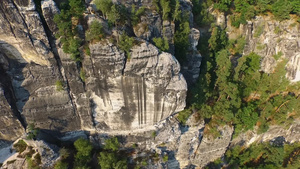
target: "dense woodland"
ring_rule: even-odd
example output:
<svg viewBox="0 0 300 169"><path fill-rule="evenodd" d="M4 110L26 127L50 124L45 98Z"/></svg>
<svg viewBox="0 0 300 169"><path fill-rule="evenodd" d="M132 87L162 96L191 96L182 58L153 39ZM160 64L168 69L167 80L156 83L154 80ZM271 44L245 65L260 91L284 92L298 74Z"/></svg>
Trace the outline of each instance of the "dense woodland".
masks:
<svg viewBox="0 0 300 169"><path fill-rule="evenodd" d="M206 124L204 132L214 138L219 137L220 133L217 128L218 126L229 125L234 127L234 137L248 130L257 130L257 133L262 133L267 131L270 125L280 125L288 128L293 121L300 117L300 100L299 95L300 87L299 83L290 83L285 76L286 59L280 58L280 53L274 56L278 63L273 73L268 74L260 71L261 56L253 53L246 56L242 56L244 46L246 42L243 36L236 39L228 39L225 29L214 24L214 18L208 11L209 6L230 16L231 23L235 28L258 15L273 14L275 19L280 20L290 19L290 14L300 16L300 0L294 0L192 0L195 27L205 27L209 29L209 33L201 36L198 49L202 56L202 62L200 76L198 82L191 88L187 99L188 105L187 109L179 113L177 118L184 126L187 119L192 113L196 113L200 120L205 120ZM108 39L124 51L128 59L130 59L130 48L138 43L132 35L124 31L118 39L105 33L102 23L94 20L86 30L84 39L79 37L77 24L85 25L83 17L86 8L82 0L71 0L60 4L61 13L54 17L59 29L55 37L59 39L65 53L69 53L72 59L78 63L80 71L82 56L80 50L84 51L86 55L90 54L88 44L98 42L104 39ZM188 37L190 32L189 12L180 10L180 0L153 0L152 9L133 7L129 8L119 4L115 4L110 0L94 0L98 9L97 13L103 16L110 28L126 26L132 29L140 22L140 17L150 10L154 10L161 15L162 19L171 21L175 23L174 45L176 58L182 63L186 61L186 57L189 46L189 41ZM294 167L293 161L299 160L299 143L280 145L265 143L256 145L254 144L247 148L237 146L227 151L225 158L228 168L236 167L245 168L261 168ZM126 168L126 158L119 156L119 143L115 138L107 141L106 146L98 155L99 165L103 168ZM74 157L74 168L87 168L91 161L93 148L86 140L80 139L74 143L76 153ZM170 51L167 37L155 37L150 41L162 51ZM55 168L59 169L68 168L69 150L62 149L62 160L58 162ZM216 167L225 162L219 160L209 166ZM86 80L82 70L80 74L82 81ZM62 88L61 82L57 82L58 89Z"/></svg>

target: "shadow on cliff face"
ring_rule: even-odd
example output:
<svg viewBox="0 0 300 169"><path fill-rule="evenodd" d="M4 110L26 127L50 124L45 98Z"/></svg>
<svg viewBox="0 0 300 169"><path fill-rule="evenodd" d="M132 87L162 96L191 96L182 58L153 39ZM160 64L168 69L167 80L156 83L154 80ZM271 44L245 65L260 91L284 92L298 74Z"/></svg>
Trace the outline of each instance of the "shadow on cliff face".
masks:
<svg viewBox="0 0 300 169"><path fill-rule="evenodd" d="M21 116L22 111L25 104L29 97L29 92L25 89L23 85L22 85L25 79L23 72L24 67L28 64L27 63L22 57L21 53L12 45L0 40L0 51L3 55L0 56L5 58L0 58L7 61L9 65L3 65L1 66L0 77L0 82L5 86L4 91L5 89L5 95L12 109L12 110L19 120L23 126L23 127L27 126L25 121Z"/></svg>

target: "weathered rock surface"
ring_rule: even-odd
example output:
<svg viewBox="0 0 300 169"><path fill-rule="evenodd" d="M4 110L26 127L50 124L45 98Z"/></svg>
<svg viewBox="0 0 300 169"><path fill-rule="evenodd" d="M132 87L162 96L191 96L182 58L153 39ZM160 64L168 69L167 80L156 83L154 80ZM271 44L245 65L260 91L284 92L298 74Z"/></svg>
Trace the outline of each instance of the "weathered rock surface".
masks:
<svg viewBox="0 0 300 169"><path fill-rule="evenodd" d="M283 137L286 142L290 143L299 142L300 140L300 124L299 120L297 120L287 129L281 126L270 126L269 130L266 132L262 134L258 134L254 131L248 131L239 135L237 138L233 139L231 144L232 146L237 144L249 146L251 143L259 142L257 143L269 141L275 138L282 137Z"/></svg>
<svg viewBox="0 0 300 169"><path fill-rule="evenodd" d="M43 17L44 17L47 24L51 32L56 33L54 32L58 31L57 25L55 24L54 19L53 21L55 15L59 13L59 10L56 4L53 0L45 0L41 1L41 7L43 15Z"/></svg>
<svg viewBox="0 0 300 169"><path fill-rule="evenodd" d="M0 86L0 129L0 139L11 141L15 140L24 134L25 131L23 127L18 119L14 114L10 106L5 97L3 88L2 87L0 83Z"/></svg>
<svg viewBox="0 0 300 169"><path fill-rule="evenodd" d="M283 22L276 21L269 16L257 16L254 20L250 21L245 25L241 25L239 29L235 29L227 22L228 32L229 37L233 38L237 38L239 35L243 35L246 39L246 45L244 50L244 54L246 55L252 52L259 54L262 58L261 65L261 70L268 73L272 72L276 66L278 62L284 59L287 59L287 63L286 67L287 73L287 77L292 81L300 81L300 42L299 38L300 34L300 26L298 22L294 19L282 21ZM273 56L277 54L281 56L278 60Z"/></svg>
<svg viewBox="0 0 300 169"><path fill-rule="evenodd" d="M35 5L33 0L24 1L4 0L0 2L0 48L3 49L7 56L20 60L28 62L34 62L41 65L50 65L48 59L53 58L52 54L49 50L49 42L44 30L39 14L35 10Z"/></svg>
<svg viewBox="0 0 300 169"><path fill-rule="evenodd" d="M2 165L1 169L25 169L29 167L28 164L28 160L26 160L26 156L30 153L32 160L36 155L40 155L41 162L40 167L45 168L52 168L54 165L57 159L59 158L58 149L56 146L47 144L43 141L23 140L27 145L26 149L25 151L21 153L13 151L14 154L5 161L3 163L3 167ZM18 140L13 143L15 144L20 140Z"/></svg>
<svg viewBox="0 0 300 169"><path fill-rule="evenodd" d="M185 106L185 99L187 87L183 76L179 73L180 67L178 62L171 54L165 53L159 53L157 48L152 45L142 41L141 44L137 45L132 48L131 57L126 62L124 53L112 44L101 42L99 43L90 45L91 53L91 57L86 59L84 66L86 73L86 89L90 96L90 100L93 105L93 121L96 125L97 130L101 131L118 130L129 130L143 128L154 124L159 121L164 119L173 113L182 110Z"/></svg>

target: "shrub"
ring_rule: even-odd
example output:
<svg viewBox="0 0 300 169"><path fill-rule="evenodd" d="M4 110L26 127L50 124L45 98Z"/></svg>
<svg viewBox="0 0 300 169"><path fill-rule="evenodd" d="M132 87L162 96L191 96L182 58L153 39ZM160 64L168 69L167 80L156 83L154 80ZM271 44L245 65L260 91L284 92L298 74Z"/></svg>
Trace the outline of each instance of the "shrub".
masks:
<svg viewBox="0 0 300 169"><path fill-rule="evenodd" d="M108 14L111 10L111 8L113 5L113 4L112 0L95 0L96 7L102 12L104 17L107 18Z"/></svg>
<svg viewBox="0 0 300 169"><path fill-rule="evenodd" d="M16 150L17 152L21 153L26 150L27 146L27 145L24 140L20 140L15 144L13 146Z"/></svg>
<svg viewBox="0 0 300 169"><path fill-rule="evenodd" d="M256 28L256 29L254 33L254 37L258 38L256 37L258 37L263 33L264 29L264 23L260 25Z"/></svg>
<svg viewBox="0 0 300 169"><path fill-rule="evenodd" d="M156 130L155 132L154 130L151 134L152 138L155 138L157 134Z"/></svg>
<svg viewBox="0 0 300 169"><path fill-rule="evenodd" d="M279 26L276 26L274 30L275 35L276 34L280 34L282 31Z"/></svg>
<svg viewBox="0 0 300 169"><path fill-rule="evenodd" d="M91 154L93 147L89 141L85 139L81 138L77 140L74 143L75 149L76 147L77 152L75 156L75 166L79 167L81 166L85 166L90 162L92 158L91 159Z"/></svg>
<svg viewBox="0 0 300 169"><path fill-rule="evenodd" d="M186 60L186 56L188 49L190 45L189 40L190 29L189 22L187 21L183 21L185 22L181 22L178 29L175 32L174 39L175 51L175 55L176 57L181 63Z"/></svg>
<svg viewBox="0 0 300 169"><path fill-rule="evenodd" d="M37 136L39 132L39 129L35 127L34 123L30 123L27 127L27 139L36 139Z"/></svg>
<svg viewBox="0 0 300 169"><path fill-rule="evenodd" d="M192 113L193 112L189 109L185 109L185 110L179 112L177 118L182 125L186 125L185 124L188 118Z"/></svg>
<svg viewBox="0 0 300 169"><path fill-rule="evenodd" d="M85 78L85 72L83 68L81 68L80 71L80 78L84 83L86 79L85 80L86 76Z"/></svg>
<svg viewBox="0 0 300 169"><path fill-rule="evenodd" d="M85 37L86 35L86 40L89 41L98 41L105 37L105 33L104 33L102 24L99 22L95 20L93 20L89 28L86 32Z"/></svg>
<svg viewBox="0 0 300 169"><path fill-rule="evenodd" d="M55 165L54 169L68 169L68 163L60 161L58 161Z"/></svg>
<svg viewBox="0 0 300 169"><path fill-rule="evenodd" d="M168 160L168 155L167 154L163 156L163 162L167 162Z"/></svg>
<svg viewBox="0 0 300 169"><path fill-rule="evenodd" d="M284 54L281 52L280 52L274 55L273 56L274 59L277 60Z"/></svg>
<svg viewBox="0 0 300 169"><path fill-rule="evenodd" d="M145 7L142 7L137 10L134 8L136 8L135 5L132 5L131 16L131 22L133 26L136 26L140 20L140 18L145 12Z"/></svg>
<svg viewBox="0 0 300 169"><path fill-rule="evenodd" d="M59 80L57 80L56 83L56 90L58 91L60 91L64 90L64 85L63 81Z"/></svg>
<svg viewBox="0 0 300 169"><path fill-rule="evenodd" d="M160 37L158 38L153 38L153 41L158 48L162 51L167 52L169 49L169 43L167 38L165 36L163 39Z"/></svg>
<svg viewBox="0 0 300 169"><path fill-rule="evenodd" d="M277 0L272 6L272 12L274 15L276 19L281 20L288 19L290 18L289 14L291 13L293 9L292 6L288 0Z"/></svg>
<svg viewBox="0 0 300 169"><path fill-rule="evenodd" d="M132 37L127 36L124 32L120 37L119 35L119 38L118 47L124 51L125 51L126 55L127 55L127 59L130 60L131 56L130 55L130 50L133 46L135 41L136 40Z"/></svg>
<svg viewBox="0 0 300 169"><path fill-rule="evenodd" d="M119 149L120 145L119 141L118 141L117 137L115 137L105 140L105 144L104 149L107 150L117 151Z"/></svg>

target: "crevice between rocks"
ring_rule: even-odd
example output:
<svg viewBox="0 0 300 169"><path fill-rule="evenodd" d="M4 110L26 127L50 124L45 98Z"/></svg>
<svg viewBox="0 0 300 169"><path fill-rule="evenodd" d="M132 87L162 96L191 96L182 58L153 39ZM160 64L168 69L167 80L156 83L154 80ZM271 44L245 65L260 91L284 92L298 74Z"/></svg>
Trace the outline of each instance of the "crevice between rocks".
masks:
<svg viewBox="0 0 300 169"><path fill-rule="evenodd" d="M59 72L61 78L64 79L66 85L66 89L73 108L73 112L75 116L77 111L76 108L76 107L70 92L70 88L67 76L63 73L62 68L63 70L62 64L56 45L56 40L53 34L48 26L44 17L42 13L41 5L41 1L34 1L38 15L40 16L41 22L43 26L45 32L49 42L50 48L54 56L54 58L56 61L56 62ZM37 4L38 3L40 4Z"/></svg>

